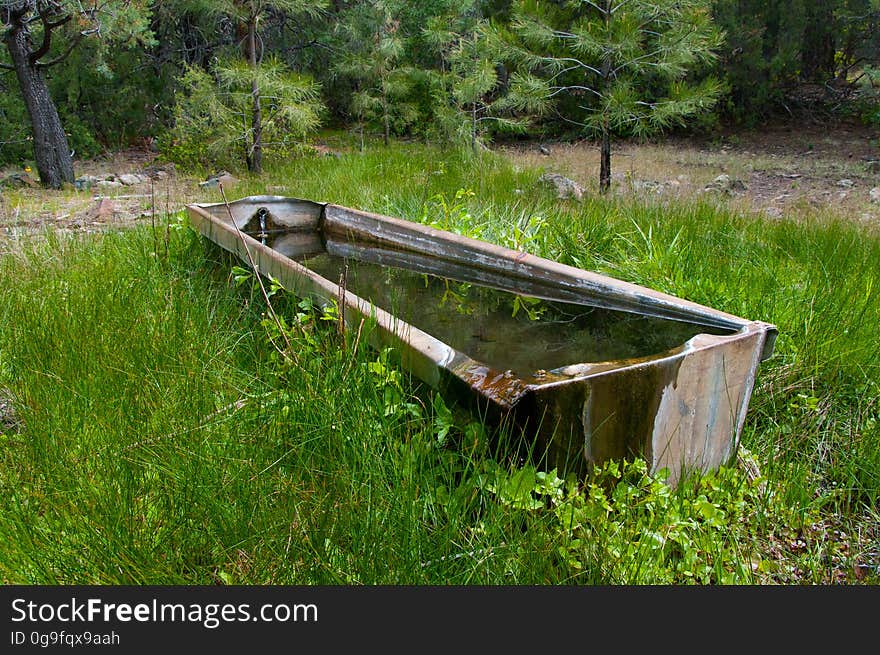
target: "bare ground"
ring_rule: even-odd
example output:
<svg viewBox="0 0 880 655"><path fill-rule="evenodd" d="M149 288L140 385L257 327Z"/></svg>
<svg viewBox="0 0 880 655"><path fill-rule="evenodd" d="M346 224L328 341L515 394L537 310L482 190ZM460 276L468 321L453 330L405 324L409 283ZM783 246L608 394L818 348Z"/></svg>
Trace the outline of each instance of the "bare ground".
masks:
<svg viewBox="0 0 880 655"><path fill-rule="evenodd" d="M133 149L117 152L95 160L74 162L77 176L107 177L134 174L141 176L141 181L132 185L106 186L97 183L82 189L49 190L36 187L0 188L0 254L15 250L19 242L48 230L71 233L93 232L123 228L142 223L159 225L169 215L180 210L188 203L215 199L216 191L209 195L199 185L200 180L194 176L178 172L173 165L159 163L155 151ZM23 171L16 169L8 169L0 173L0 179Z"/></svg>
<svg viewBox="0 0 880 655"><path fill-rule="evenodd" d="M761 130L733 133L720 133L710 138L670 138L649 143L626 142L614 144L612 159L613 178L612 189L615 193L687 198L711 194L741 211L760 212L771 218L829 210L862 223L880 227L880 203L871 201L870 190L880 186L880 132L859 125L799 126L765 126ZM598 189L599 151L595 143L584 141L575 143L544 143L550 155L540 153L538 144L504 148L515 161L565 175L582 185L590 193ZM721 174L728 175L735 187L726 192L705 190Z"/></svg>
<svg viewBox="0 0 880 655"><path fill-rule="evenodd" d="M880 186L880 132L857 125L842 124L833 126L797 125L767 126L748 132L723 132L704 138L667 138L648 143L623 142L613 145L613 193L658 198L691 198L708 195L741 211L761 213L772 219L830 211L866 225L880 228L880 201L871 201L871 190ZM77 175L140 174L146 176L141 183L118 187L93 186L89 189L52 191L38 188L0 188L0 253L16 250L16 242L47 229L65 232L91 232L157 221L193 202L221 200L217 190L199 187L200 179L158 161L155 151L126 150L95 160L75 162ZM544 143L550 154L542 154L537 143L497 148L518 164L533 166L570 177L592 194L598 190L599 151L594 143L582 141L571 143ZM733 188L722 191L705 190L721 174L729 176ZM0 180L20 170L9 169L0 172Z"/></svg>

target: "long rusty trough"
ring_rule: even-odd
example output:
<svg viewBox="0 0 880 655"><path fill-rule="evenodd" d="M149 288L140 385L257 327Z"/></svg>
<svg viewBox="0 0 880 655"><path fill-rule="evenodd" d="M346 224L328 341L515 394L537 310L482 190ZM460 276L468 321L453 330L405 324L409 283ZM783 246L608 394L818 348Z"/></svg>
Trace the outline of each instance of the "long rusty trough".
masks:
<svg viewBox="0 0 880 655"><path fill-rule="evenodd" d="M593 464L625 457L644 456L653 472L667 467L673 486L689 470L709 471L728 461L737 449L759 363L772 354L777 328L765 322L752 321L630 283L416 223L331 204L276 196L252 196L229 203L187 205L192 224L200 233L247 262L252 258L261 274L275 276L293 295L310 297L325 305L343 299L346 329L357 328L362 318L374 320L373 346L394 348L403 366L432 387L461 389L499 418L510 417L533 438L536 452L547 456L546 465L583 473ZM337 284L342 267L348 273L344 289Z"/></svg>

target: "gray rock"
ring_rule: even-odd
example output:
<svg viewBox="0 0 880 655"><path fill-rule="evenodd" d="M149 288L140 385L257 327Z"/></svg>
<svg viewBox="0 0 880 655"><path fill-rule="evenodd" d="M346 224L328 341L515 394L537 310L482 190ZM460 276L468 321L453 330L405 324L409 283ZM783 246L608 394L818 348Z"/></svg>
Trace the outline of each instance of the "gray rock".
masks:
<svg viewBox="0 0 880 655"><path fill-rule="evenodd" d="M727 174L720 174L710 183L704 187L704 191L713 192L718 192L730 194L739 191L743 191L747 190L747 185L741 180L732 178Z"/></svg>
<svg viewBox="0 0 880 655"><path fill-rule="evenodd" d="M23 173L16 173L8 176L2 180L2 185L12 188L22 188L24 187L35 188L39 186L38 182L31 177L27 172Z"/></svg>
<svg viewBox="0 0 880 655"><path fill-rule="evenodd" d="M90 188L96 184L99 180L99 178L95 176L91 175L83 175L76 179L74 183L74 187L78 190L85 190Z"/></svg>
<svg viewBox="0 0 880 655"><path fill-rule="evenodd" d="M849 179L841 179L836 182L836 186L843 188L851 188L855 186L853 181Z"/></svg>
<svg viewBox="0 0 880 655"><path fill-rule="evenodd" d="M869 198L871 202L876 204L880 204L880 187L875 187L870 190L869 194Z"/></svg>
<svg viewBox="0 0 880 655"><path fill-rule="evenodd" d="M638 192L650 192L658 194L662 194L664 190L664 186L662 183L652 180L648 180L632 179L631 184L632 190Z"/></svg>
<svg viewBox="0 0 880 655"><path fill-rule="evenodd" d="M8 389L0 386L0 430L5 431L19 431L22 424L18 416L14 406L15 398Z"/></svg>
<svg viewBox="0 0 880 655"><path fill-rule="evenodd" d="M583 196L584 190L578 183L560 174L554 173L548 173L540 176L539 181L545 184L553 186L556 190L558 199L564 199L573 198L577 200L581 200Z"/></svg>
<svg viewBox="0 0 880 655"><path fill-rule="evenodd" d="M204 181L199 183L199 186L203 188L214 188L219 187L221 183L224 188L229 188L235 185L239 181L233 176L225 171L221 171L210 177Z"/></svg>
<svg viewBox="0 0 880 655"><path fill-rule="evenodd" d="M118 181L127 186L131 186L139 184L145 181L145 180L142 176L134 174L125 174L118 176Z"/></svg>
<svg viewBox="0 0 880 655"><path fill-rule="evenodd" d="M97 187L106 188L119 188L123 186L122 182L115 180L99 180L95 183Z"/></svg>

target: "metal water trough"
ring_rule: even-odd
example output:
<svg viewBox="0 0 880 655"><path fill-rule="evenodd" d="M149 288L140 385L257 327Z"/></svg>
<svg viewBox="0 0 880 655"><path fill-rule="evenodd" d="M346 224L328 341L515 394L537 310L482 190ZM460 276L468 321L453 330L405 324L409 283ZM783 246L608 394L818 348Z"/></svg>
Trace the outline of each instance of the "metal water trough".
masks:
<svg viewBox="0 0 880 655"><path fill-rule="evenodd" d="M759 363L771 355L778 330L767 322L751 321L644 287L416 223L331 204L276 196L252 196L229 203L187 205L192 224L201 234L247 262L252 259L262 274L273 276L296 296L310 296L325 305L343 298L346 329L357 329L362 319L374 319L373 346L394 348L403 366L432 387L463 389L496 417L513 419L534 439L535 452L547 455L546 465L584 473L592 464L639 455L648 461L652 473L667 467L672 486L689 470L709 471L729 461L736 451ZM676 346L645 355L596 361L573 360L547 371L512 372L504 366L490 365L394 315L391 307L380 307L296 261L320 253L465 282L530 297L652 317L694 326L694 334Z"/></svg>

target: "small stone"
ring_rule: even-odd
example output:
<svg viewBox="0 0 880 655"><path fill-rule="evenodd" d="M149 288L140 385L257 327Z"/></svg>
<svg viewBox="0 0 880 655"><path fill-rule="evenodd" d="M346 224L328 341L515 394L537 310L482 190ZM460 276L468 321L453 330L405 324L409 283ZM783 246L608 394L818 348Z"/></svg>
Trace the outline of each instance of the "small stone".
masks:
<svg viewBox="0 0 880 655"><path fill-rule="evenodd" d="M111 198L101 198L96 201L94 206L89 213L89 217L92 219L105 219L112 218L117 209L116 204Z"/></svg>
<svg viewBox="0 0 880 655"><path fill-rule="evenodd" d="M580 364L569 365L559 369L556 369L552 372L569 377L575 377L588 374L593 370L593 365L584 363Z"/></svg>
<svg viewBox="0 0 880 655"><path fill-rule="evenodd" d="M844 178L837 181L836 186L843 188L851 188L855 186L853 181L849 179Z"/></svg>
<svg viewBox="0 0 880 655"><path fill-rule="evenodd" d="M782 218L783 214L782 210L776 207L767 207L764 211L767 216L771 218L776 218L774 219Z"/></svg>
<svg viewBox="0 0 880 655"><path fill-rule="evenodd" d="M8 176L2 181L2 185L14 188L22 188L24 187L35 188L39 186L38 182L31 177L27 172L23 173L16 173Z"/></svg>
<svg viewBox="0 0 880 655"><path fill-rule="evenodd" d="M199 183L199 186L203 188L215 188L221 185L225 188L229 188L235 185L239 181L233 176L225 171L221 171L216 174Z"/></svg>
<svg viewBox="0 0 880 655"><path fill-rule="evenodd" d="M663 190L663 185L653 180L645 180L633 179L631 184L633 191L642 191L653 192L659 194L661 194Z"/></svg>
<svg viewBox="0 0 880 655"><path fill-rule="evenodd" d="M8 389L0 387L0 430L5 431L19 431L21 427L21 421L18 416L14 406L15 398Z"/></svg>
<svg viewBox="0 0 880 655"><path fill-rule="evenodd" d="M880 187L875 187L870 190L869 195L870 202L877 204L880 204Z"/></svg>
<svg viewBox="0 0 880 655"><path fill-rule="evenodd" d="M85 190L91 188L98 181L97 177L90 175L83 175L76 179L74 183L75 189L80 190Z"/></svg>

